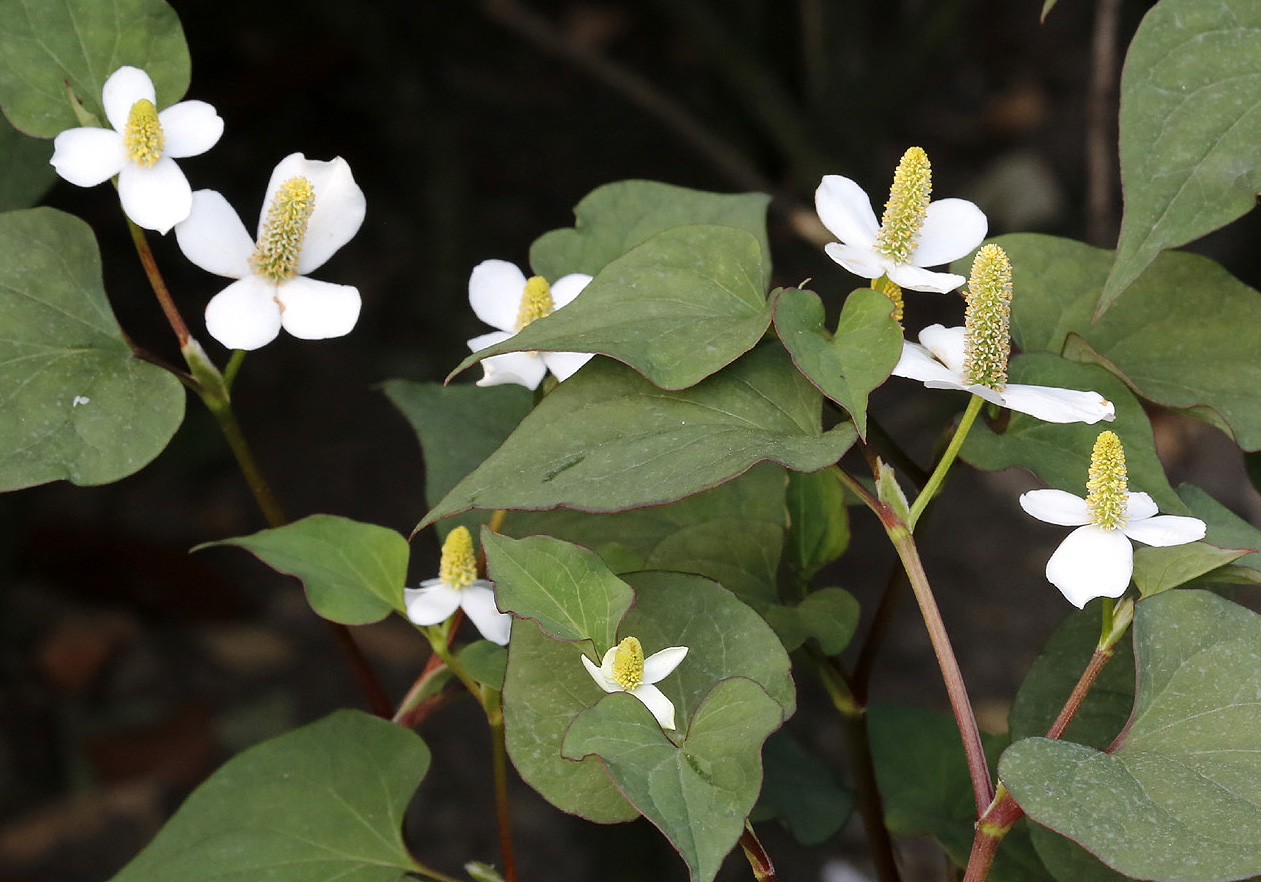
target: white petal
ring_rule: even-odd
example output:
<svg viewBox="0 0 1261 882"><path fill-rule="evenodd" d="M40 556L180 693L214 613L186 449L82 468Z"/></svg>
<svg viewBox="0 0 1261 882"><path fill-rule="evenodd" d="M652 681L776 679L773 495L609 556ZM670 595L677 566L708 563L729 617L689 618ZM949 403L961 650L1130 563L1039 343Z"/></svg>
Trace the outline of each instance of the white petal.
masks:
<svg viewBox="0 0 1261 882"><path fill-rule="evenodd" d="M940 293L948 293L960 287L967 281L964 276L948 273L934 272L908 264L891 265L887 270L889 278L904 289Z"/></svg>
<svg viewBox="0 0 1261 882"><path fill-rule="evenodd" d="M550 291L555 309L560 309L575 299L592 279L590 275L582 273L573 273L561 277L551 284Z"/></svg>
<svg viewBox="0 0 1261 882"><path fill-rule="evenodd" d="M324 264L334 253L351 240L360 228L366 215L366 199L362 190L355 181L348 164L339 157L327 162L308 161L306 176L315 188L315 200L299 256L298 269L299 274L307 274Z"/></svg>
<svg viewBox="0 0 1261 882"><path fill-rule="evenodd" d="M472 352L478 352L491 346L512 338L514 334L509 332L499 331L495 331L480 335L467 341L467 344Z"/></svg>
<svg viewBox="0 0 1261 882"><path fill-rule="evenodd" d="M83 187L95 186L118 174L129 161L122 145L122 136L113 130L93 127L81 127L65 130L56 136L51 164L60 176L71 183Z"/></svg>
<svg viewBox="0 0 1261 882"><path fill-rule="evenodd" d="M688 653L688 647L682 646L664 648L646 658L644 662L644 683L655 684L675 670Z"/></svg>
<svg viewBox="0 0 1261 882"><path fill-rule="evenodd" d="M476 382L478 386L489 386L505 384L520 384L532 390L537 388L547 372L547 365L537 353L525 352L512 352L483 359L480 363L484 371L484 376Z"/></svg>
<svg viewBox="0 0 1261 882"><path fill-rule="evenodd" d="M886 274L886 267L877 254L869 249L862 246L854 246L835 243L828 243L824 249L827 256L850 272L862 278L869 279L876 279Z"/></svg>
<svg viewBox="0 0 1261 882"><path fill-rule="evenodd" d="M675 730L675 711L672 703L656 686L645 683L630 692L648 708L662 728L671 730Z"/></svg>
<svg viewBox="0 0 1261 882"><path fill-rule="evenodd" d="M956 374L961 376L965 360L966 344L966 329L962 327L947 328L939 324L933 324L923 329L919 335L920 343L930 351L935 358Z"/></svg>
<svg viewBox="0 0 1261 882"><path fill-rule="evenodd" d="M178 223L186 219L191 211L192 201L191 187L183 173L171 158L163 156L152 166L147 168L132 162L125 163L118 176L118 192L125 214L139 226L165 234Z"/></svg>
<svg viewBox="0 0 1261 882"><path fill-rule="evenodd" d="M583 653L581 660L588 672L596 683L604 691L608 693L623 691L620 686L610 680L603 671L602 668L598 667ZM615 652L615 648L611 651Z"/></svg>
<svg viewBox="0 0 1261 882"><path fill-rule="evenodd" d="M1080 526L1089 524L1091 520L1088 507L1084 498L1058 489L1041 489L1026 492L1020 496L1019 503L1026 513L1044 522L1064 526Z"/></svg>
<svg viewBox="0 0 1261 882"><path fill-rule="evenodd" d="M1137 520L1144 520L1158 515L1158 506L1149 494L1141 492L1129 492L1127 496L1127 516L1131 522Z"/></svg>
<svg viewBox="0 0 1261 882"><path fill-rule="evenodd" d="M879 222L875 214L869 197L857 183L850 179L839 175L825 175L816 191L815 198L816 210L822 223L842 243L861 247L870 250L875 243L879 229Z"/></svg>
<svg viewBox="0 0 1261 882"><path fill-rule="evenodd" d="M249 350L256 349L270 342L278 335L281 325L280 307L275 298L275 286L252 274L226 287L207 304L205 313L207 329L214 338L227 348Z"/></svg>
<svg viewBox="0 0 1261 882"><path fill-rule="evenodd" d="M963 384L960 375L939 362L926 347L909 341L904 341L902 355L892 371L893 375L925 382L934 381L941 384L950 384L957 388L962 388Z"/></svg>
<svg viewBox="0 0 1261 882"><path fill-rule="evenodd" d="M558 380L563 382L575 373L594 356L590 353L554 352L541 352L540 355L546 367Z"/></svg>
<svg viewBox="0 0 1261 882"><path fill-rule="evenodd" d="M925 219L919 233L916 250L911 258L913 264L920 267L929 267L948 263L966 255L979 246L986 236L988 225L986 216L974 203L962 199L950 198L931 202L926 209Z"/></svg>
<svg viewBox="0 0 1261 882"><path fill-rule="evenodd" d="M461 591L460 606L482 635L488 640L502 646L508 644L513 616L499 611L490 583L478 580Z"/></svg>
<svg viewBox="0 0 1261 882"><path fill-rule="evenodd" d="M192 193L192 206L189 216L175 227L176 239L186 258L202 269L220 276L237 279L250 275L252 271L249 262L255 244L238 216L221 193L211 190L200 190Z"/></svg>
<svg viewBox="0 0 1261 882"><path fill-rule="evenodd" d="M514 332L527 279L518 267L507 261L493 259L481 262L472 271L469 281L469 302L476 315L485 323L502 331Z"/></svg>
<svg viewBox="0 0 1261 882"><path fill-rule="evenodd" d="M1071 423L1078 422L1092 424L1102 420L1113 420L1115 416L1115 406L1096 392L1090 392L1021 384L1008 384L1003 391L1001 403L1009 409L1025 413L1045 421L1055 423Z"/></svg>
<svg viewBox="0 0 1261 882"><path fill-rule="evenodd" d="M206 102L191 100L178 103L159 113L158 118L163 131L164 139L163 155L178 158L200 155L215 145L222 135L224 128L224 121L217 114L214 107Z"/></svg>
<svg viewBox="0 0 1261 882"><path fill-rule="evenodd" d="M1122 530L1127 537L1148 545L1163 547L1184 544L1205 538L1206 526L1203 521L1192 517L1162 515L1136 521L1131 519Z"/></svg>
<svg viewBox="0 0 1261 882"><path fill-rule="evenodd" d="M286 331L298 338L312 340L335 338L346 335L355 327L362 303L356 287L333 284L298 276L277 286L276 298L282 307L281 322Z"/></svg>
<svg viewBox="0 0 1261 882"><path fill-rule="evenodd" d="M420 625L433 625L447 620L460 605L460 592L440 580L434 579L423 582L421 587L416 589L404 589L404 600L408 618L414 623Z"/></svg>
<svg viewBox="0 0 1261 882"><path fill-rule="evenodd" d="M102 94L102 103L111 126L118 132L124 132L132 106L139 100L145 99L156 103L155 89L150 77L145 71L131 66L122 66L104 82Z"/></svg>
<svg viewBox="0 0 1261 882"><path fill-rule="evenodd" d="M1081 609L1092 597L1120 597L1129 585L1133 569L1133 549L1129 541L1120 530L1105 530L1092 525L1080 526L1068 535L1047 563L1046 576L1074 605Z"/></svg>

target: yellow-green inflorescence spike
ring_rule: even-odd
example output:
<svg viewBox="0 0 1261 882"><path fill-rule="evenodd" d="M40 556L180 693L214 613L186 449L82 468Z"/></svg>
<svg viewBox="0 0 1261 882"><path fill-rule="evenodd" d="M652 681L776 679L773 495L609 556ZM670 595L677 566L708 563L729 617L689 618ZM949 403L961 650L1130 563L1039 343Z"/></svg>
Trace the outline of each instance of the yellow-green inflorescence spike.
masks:
<svg viewBox="0 0 1261 882"><path fill-rule="evenodd" d="M919 233L923 224L931 193L931 167L925 151L918 147L911 147L906 151L898 164L876 241L876 248L897 263L908 263L916 247Z"/></svg>
<svg viewBox="0 0 1261 882"><path fill-rule="evenodd" d="M1010 307L1012 296L1012 277L1010 260L998 245L988 244L979 249L973 263L966 296L965 331L965 357L962 374L966 382L1002 391L1007 384L1007 368L1010 355Z"/></svg>
<svg viewBox="0 0 1261 882"><path fill-rule="evenodd" d="M145 167L152 167L161 157L165 145L163 132L155 105L147 99L140 99L133 104L129 113L123 136L123 145L126 155L132 160Z"/></svg>
<svg viewBox="0 0 1261 882"><path fill-rule="evenodd" d="M644 657L642 647L639 640L634 637L626 637L618 644L612 668L612 677L625 691L632 691L642 684L644 676Z"/></svg>
<svg viewBox="0 0 1261 882"><path fill-rule="evenodd" d="M442 547L439 574L439 579L452 588L461 589L470 586L477 578L477 571L471 535L467 527L457 526L450 531Z"/></svg>
<svg viewBox="0 0 1261 882"><path fill-rule="evenodd" d="M1126 523L1128 494L1127 472L1123 448L1117 435L1111 431L1104 431L1098 436L1093 449L1088 479L1086 486L1088 494L1086 498L1089 513L1093 523L1102 529L1111 530L1120 528Z"/></svg>
<svg viewBox="0 0 1261 882"><path fill-rule="evenodd" d="M298 262L315 199L314 187L308 179L299 176L287 179L278 188L270 203L255 249L249 263L256 273L276 283L287 281L297 275Z"/></svg>
<svg viewBox="0 0 1261 882"><path fill-rule="evenodd" d="M514 327L518 332L534 321L550 314L554 311L554 304L549 285L542 276L534 276L527 280L523 293L516 322Z"/></svg>
<svg viewBox="0 0 1261 882"><path fill-rule="evenodd" d="M904 302L902 288L885 276L873 282L872 287L877 291L885 295L893 305L893 311L892 316L901 328L904 311Z"/></svg>

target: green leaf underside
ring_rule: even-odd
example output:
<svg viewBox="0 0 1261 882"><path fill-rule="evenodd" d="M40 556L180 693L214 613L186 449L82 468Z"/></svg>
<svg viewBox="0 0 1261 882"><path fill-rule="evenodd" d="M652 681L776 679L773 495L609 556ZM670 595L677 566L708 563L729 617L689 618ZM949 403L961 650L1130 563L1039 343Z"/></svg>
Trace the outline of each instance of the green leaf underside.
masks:
<svg viewBox="0 0 1261 882"><path fill-rule="evenodd" d="M1261 189L1261 167L1255 162L1261 134L1261 10L1253 0L1223 0L1209 4L1198 0L1163 0L1146 14L1128 50L1121 82L1119 150L1125 207L1115 263L1097 305L1106 311L1130 282L1140 275L1162 249L1180 246L1232 221L1251 210Z"/></svg>
<svg viewBox="0 0 1261 882"><path fill-rule="evenodd" d="M1261 871L1261 744L1261 622L1256 614L1207 592L1184 590L1162 593L1139 601L1134 625L1136 665L1140 673L1133 723L1122 746L1110 755L1070 742L1033 738L1018 741L1002 756L1000 775L1030 817L1083 845L1109 866L1126 875L1179 882L1243 879Z"/></svg>
<svg viewBox="0 0 1261 882"><path fill-rule="evenodd" d="M843 305L836 333L831 335L824 326L825 313L822 301L814 292L798 289L785 289L775 299L775 328L798 368L823 394L846 409L853 418L860 436L865 436L868 394L887 378L900 357L903 339L901 329L892 317L892 304L886 296L870 289L858 289L850 294Z"/></svg>
<svg viewBox="0 0 1261 882"><path fill-rule="evenodd" d="M838 831L848 818L853 808L854 795L838 784L834 770L810 755L786 729L780 729L769 737L763 747L764 782L750 819L755 822L771 817L778 818L800 844L810 846L822 844Z"/></svg>
<svg viewBox="0 0 1261 882"><path fill-rule="evenodd" d="M660 390L631 369L606 359L595 359L545 397L495 453L460 483L422 520L420 527L469 508L538 510L564 506L589 511L614 511L673 501L733 479L761 460L772 460L797 470L812 471L836 461L855 439L853 427L848 422L824 434L820 428L821 398L777 346L765 344L696 386L676 393Z"/></svg>
<svg viewBox="0 0 1261 882"><path fill-rule="evenodd" d="M330 515L314 515L282 527L264 530L249 536L232 538L204 544L199 549L223 544L247 549L277 571L295 576L303 582L308 601L314 610L324 618L345 624L363 624L380 620L392 610L403 611L403 589L406 582L410 546L400 534L387 528Z"/></svg>
<svg viewBox="0 0 1261 882"><path fill-rule="evenodd" d="M49 162L52 154L52 145L25 136L12 127L5 118L0 117L0 155L6 158L0 169L0 212L33 207L58 177Z"/></svg>
<svg viewBox="0 0 1261 882"><path fill-rule="evenodd" d="M569 351L600 353L628 364L662 389L685 389L743 355L758 342L770 323L771 308L763 289L762 253L757 240L747 232L729 226L682 226L660 232L604 267L575 300L553 314L537 320L506 341L468 356L453 373L457 373L486 357L507 352L532 351Z"/></svg>
<svg viewBox="0 0 1261 882"><path fill-rule="evenodd" d="M115 876L111 882L149 882L160 879L200 882L261 879L280 882L393 882L418 869L400 838L404 810L429 766L430 752L414 732L358 711L340 710L319 721L246 750L220 768L190 796L144 851Z"/></svg>
<svg viewBox="0 0 1261 882"><path fill-rule="evenodd" d="M154 82L159 110L177 102L188 89L190 74L189 53L178 17L162 0L20 0L7 4L0 26L0 105L15 127L29 135L48 139L62 131L79 125L66 94L65 81L69 81L79 100L107 126L100 96L105 80L120 67L128 64L145 70Z"/></svg>
<svg viewBox="0 0 1261 882"><path fill-rule="evenodd" d="M1155 441L1151 426L1142 406L1122 381L1097 365L1076 364L1044 351L1013 357L1009 367L1011 382L1095 391L1114 403L1117 418L1112 422L1059 424L1045 422L1029 415L1013 412L1002 434L994 432L984 420L977 420L959 454L974 466L991 471L1016 466L1033 471L1046 485L1084 497L1091 455L1096 438L1104 430L1116 432L1124 446L1130 491L1149 493L1165 513L1186 514L1185 507L1170 487L1155 449ZM1012 499L1012 511L1019 509L1016 501Z"/></svg>
<svg viewBox="0 0 1261 882"><path fill-rule="evenodd" d="M185 395L179 381L164 369L135 359L110 309L102 284L100 258L91 229L79 219L52 209L38 208L0 214L0 311L6 316L0 349L0 491L64 479L80 485L106 484L138 471L161 452L183 420Z"/></svg>
<svg viewBox="0 0 1261 882"><path fill-rule="evenodd" d="M1077 361L1098 360L1128 382L1141 396L1221 426L1246 450L1261 449L1261 359L1256 358L1256 340L1261 338L1261 293L1238 281L1212 260L1191 253L1163 252L1098 321L1092 324L1093 309L1111 264L1111 253L1066 239L1032 234L1019 234L997 238L1013 262L1015 289L1012 311L1012 338L1025 352L1041 350L1065 354ZM1075 346L1070 336L1081 337Z"/></svg>
<svg viewBox="0 0 1261 882"><path fill-rule="evenodd" d="M770 278L771 258L764 217L771 197L761 193L719 194L689 189L651 181L630 180L607 184L592 191L575 207L576 227L550 231L539 238L531 247L530 260L533 271L551 281L570 273L580 272L595 276L609 263L664 230L687 225L708 224L737 228L753 235L761 245L762 289Z"/></svg>
<svg viewBox="0 0 1261 882"><path fill-rule="evenodd" d="M598 656L616 644L617 626L635 599L631 587L615 576L595 553L579 546L547 536L535 536L517 540L483 530L482 541L486 554L489 577L494 581L498 606L503 611L534 620L548 636L561 641L592 641Z"/></svg>
<svg viewBox="0 0 1261 882"><path fill-rule="evenodd" d="M697 710L681 744L677 746L667 738L647 708L635 698L624 693L611 695L575 718L564 740L564 755L574 760L597 754L626 797L665 834L687 863L693 882L709 882L742 833L745 819L756 801L762 779L760 751L763 740L782 723L781 708L755 682L739 677L719 681Z"/></svg>

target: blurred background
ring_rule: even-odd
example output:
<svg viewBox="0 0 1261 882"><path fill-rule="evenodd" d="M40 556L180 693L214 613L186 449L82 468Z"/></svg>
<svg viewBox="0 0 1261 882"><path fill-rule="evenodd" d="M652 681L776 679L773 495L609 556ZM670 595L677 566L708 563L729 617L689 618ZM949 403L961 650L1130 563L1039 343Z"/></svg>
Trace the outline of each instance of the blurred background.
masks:
<svg viewBox="0 0 1261 882"><path fill-rule="evenodd" d="M281 0L174 0L193 54L191 97L214 103L227 128L217 148L182 165L194 186L220 189L252 228L272 166L290 152L347 159L369 201L360 234L315 275L360 288L364 312L350 337L312 344L283 336L247 358L234 394L240 420L290 517L329 512L409 532L425 512L422 464L414 435L377 387L391 377L440 382L483 328L467 307L467 274L492 256L525 265L532 239L572 221L572 207L598 184L639 177L708 190L773 192L770 228L778 285L806 280L835 303L856 284L809 240L812 195L822 173L846 174L882 203L896 162L908 145L924 146L933 161L934 195L970 197L989 214L992 234L1028 229L1112 245L1121 210L1114 131L1121 53L1150 2L1061 0L1042 25L1042 0ZM169 449L139 474L104 488L52 484L0 497L0 880L105 880L138 851L192 788L233 752L340 707L364 704L295 580L274 573L238 549L187 550L201 542L254 532L264 525L213 422L196 399ZM1015 516L1015 494L1037 485L1029 474L977 475L962 469L925 540L925 556L985 727L999 731L1020 676L1068 605L1042 578L1042 565L1060 536ZM456 702L421 727L436 761L409 815L409 841L420 860L456 875L465 859L498 860L484 722L472 702ZM603 829L563 815L517 785L516 831L522 879L685 879L684 865L645 822ZM135 341L175 362L179 353L139 269L112 190L56 184L45 201L89 220L102 243L107 289L122 325ZM1231 442L1208 426L1163 413L1154 418L1171 482L1194 481L1258 524L1261 506ZM876 675L874 697L943 709L946 701L915 609L908 606ZM836 860L862 865L864 852L854 825L810 852L768 826L763 837L784 878L839 878ZM408 624L391 620L355 633L397 700L429 652ZM948 417L958 401L894 383L874 395L873 410L898 439ZM856 544L874 549L844 560L831 577L870 606L893 561L875 527L855 512ZM204 304L224 283L184 262L172 238L151 237L161 268L195 335ZM1261 281L1256 213L1196 244L1254 287ZM907 331L963 315L955 299L908 291ZM820 754L842 768L835 726L806 712L792 725ZM944 879L946 866L930 847L908 850L908 878ZM431 536L413 541L414 579L430 576L437 559ZM1092 94L1096 33L1118 56ZM737 854L723 878L749 877ZM220 364L227 353L199 334ZM927 440L911 450L927 460Z"/></svg>

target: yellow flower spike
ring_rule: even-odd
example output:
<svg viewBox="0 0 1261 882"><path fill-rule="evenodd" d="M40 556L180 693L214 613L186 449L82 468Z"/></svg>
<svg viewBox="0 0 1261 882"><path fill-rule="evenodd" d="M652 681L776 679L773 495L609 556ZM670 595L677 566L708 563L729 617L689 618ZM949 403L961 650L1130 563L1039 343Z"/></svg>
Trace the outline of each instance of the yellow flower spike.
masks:
<svg viewBox="0 0 1261 882"><path fill-rule="evenodd" d="M1093 524L1105 530L1115 530L1126 526L1128 511L1128 491L1127 472L1123 448L1117 435L1111 431L1104 431L1098 436L1093 449L1086 488L1088 493L1086 503Z"/></svg>
<svg viewBox="0 0 1261 882"><path fill-rule="evenodd" d="M886 276L874 281L872 287L877 291L885 295L893 303L893 311L892 316L901 328L904 311L903 289Z"/></svg>
<svg viewBox="0 0 1261 882"><path fill-rule="evenodd" d="M624 690L632 692L643 683L645 666L643 651L640 641L632 636L628 636L619 643L613 663L612 670L612 677Z"/></svg>
<svg viewBox="0 0 1261 882"><path fill-rule="evenodd" d="M1012 277L1010 260L1000 246L989 244L980 248L974 260L966 296L964 365L962 372L965 382L984 386L1002 392L1007 383L1007 368L1010 355L1010 307L1012 296Z"/></svg>
<svg viewBox="0 0 1261 882"><path fill-rule="evenodd" d="M471 535L465 526L456 526L448 535L442 547L439 574L439 580L452 588L461 589L468 587L477 579L477 571Z"/></svg>
<svg viewBox="0 0 1261 882"><path fill-rule="evenodd" d="M533 276L527 280L521 300L517 319L514 328L518 332L536 320L551 314L555 308L549 284L542 276Z"/></svg>
<svg viewBox="0 0 1261 882"><path fill-rule="evenodd" d="M132 104L123 134L122 144L127 157L144 167L151 167L160 159L165 146L164 136L156 107L152 101L143 98Z"/></svg>
<svg viewBox="0 0 1261 882"><path fill-rule="evenodd" d="M275 283L287 281L298 275L298 262L309 219L314 207L314 187L306 177L287 178L278 188L270 203L255 249L248 262L255 273Z"/></svg>
<svg viewBox="0 0 1261 882"><path fill-rule="evenodd" d="M931 166L925 151L918 147L911 147L904 153L895 171L894 179L876 240L876 249L897 263L908 263L915 251L920 230L923 224L931 193Z"/></svg>

